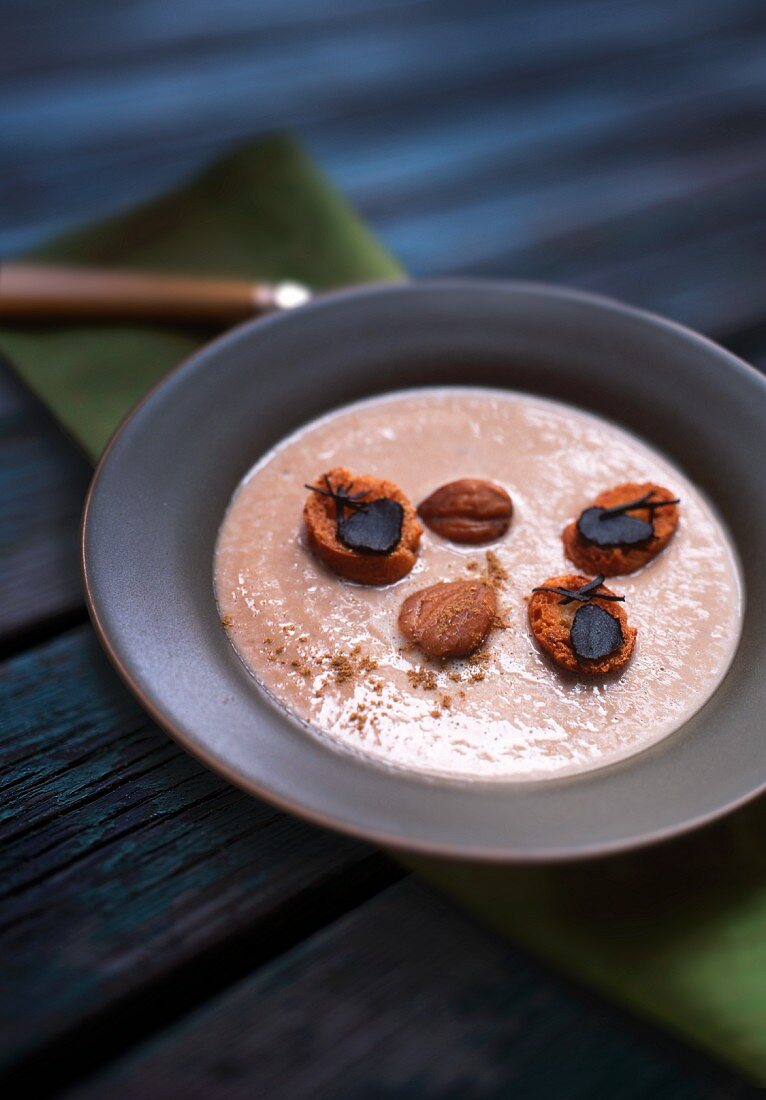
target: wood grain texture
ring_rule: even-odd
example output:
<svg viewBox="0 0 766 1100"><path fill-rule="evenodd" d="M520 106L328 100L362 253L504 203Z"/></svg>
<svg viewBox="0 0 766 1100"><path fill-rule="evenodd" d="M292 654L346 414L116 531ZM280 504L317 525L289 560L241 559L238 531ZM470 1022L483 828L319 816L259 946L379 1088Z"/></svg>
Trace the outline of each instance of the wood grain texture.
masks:
<svg viewBox="0 0 766 1100"><path fill-rule="evenodd" d="M238 0L221 0L212 19L206 1L95 5L89 0L29 5L6 2L5 37L8 59L0 80L5 158L0 156L0 249L11 253L41 238L57 220L71 222L138 201L234 144L270 128L296 129L336 182L357 204L408 269L417 274L470 270L487 263L506 276L525 271L515 250L578 229L584 216L596 235L620 213L663 206L669 194L694 201L697 174L735 166L763 144L766 85L764 54L766 12L757 0L646 0L551 0L538 4L482 0L467 11L457 0L334 0L318 8L303 0L253 7ZM702 236L717 225L700 210L693 232ZM435 232L431 220L443 211L447 233ZM545 277L568 278L564 263Z"/></svg>
<svg viewBox="0 0 766 1100"><path fill-rule="evenodd" d="M36 1051L36 1064L24 1065L27 1086L43 1065L47 1074L59 1067L63 1080L74 1057L82 1067L167 1014L183 1010L235 974L392 880L398 874L367 848L302 824L236 791L200 766L153 726L114 676L88 627L81 627L0 668L0 850L0 950L9 965L3 992L0 1062L7 1071ZM129 1001L130 1013L120 1015L121 1027L107 1028L109 1017Z"/></svg>
<svg viewBox="0 0 766 1100"><path fill-rule="evenodd" d="M7 364L0 359L0 654L24 643L52 625L70 622L84 618L77 538L82 503L91 471L85 458L11 372Z"/></svg>
<svg viewBox="0 0 766 1100"><path fill-rule="evenodd" d="M676 1048L659 1046L643 1033L627 1031L623 1017L551 978L516 951L479 930L412 880L391 888L233 988L230 992L70 1095L71 1099L155 1100L181 1094L189 1100L238 1100L255 1096L349 1100L364 1097L499 1097L634 1098L652 1096L669 1099L743 1097L752 1090L701 1061L679 1058Z"/></svg>

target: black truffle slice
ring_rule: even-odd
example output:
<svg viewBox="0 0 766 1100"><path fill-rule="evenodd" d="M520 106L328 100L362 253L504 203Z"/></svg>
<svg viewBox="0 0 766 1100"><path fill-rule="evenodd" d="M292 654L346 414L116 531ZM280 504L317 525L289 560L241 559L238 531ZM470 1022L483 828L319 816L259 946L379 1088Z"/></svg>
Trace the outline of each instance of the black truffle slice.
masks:
<svg viewBox="0 0 766 1100"><path fill-rule="evenodd" d="M580 607L574 615L570 635L572 647L577 657L583 660L596 660L604 658L618 650L623 643L624 639L620 621L597 604L591 603Z"/></svg>
<svg viewBox="0 0 766 1100"><path fill-rule="evenodd" d="M333 488L326 474L324 478L326 489L308 484L305 488L331 499L336 503L336 530L338 539L350 550L363 554L386 555L392 553L401 540L404 515L404 508L400 503L386 497L368 502L362 502L368 491L350 494L351 483Z"/></svg>
<svg viewBox="0 0 766 1100"><path fill-rule="evenodd" d="M577 522L577 529L581 536L589 542L603 548L638 544L646 541L654 535L653 523L625 513L614 514L603 508L594 506L583 511Z"/></svg>
<svg viewBox="0 0 766 1100"><path fill-rule="evenodd" d="M337 527L338 538L347 548L359 553L372 554L390 554L401 541L404 510L399 502L386 498L381 498L357 507L348 514L338 516Z"/></svg>

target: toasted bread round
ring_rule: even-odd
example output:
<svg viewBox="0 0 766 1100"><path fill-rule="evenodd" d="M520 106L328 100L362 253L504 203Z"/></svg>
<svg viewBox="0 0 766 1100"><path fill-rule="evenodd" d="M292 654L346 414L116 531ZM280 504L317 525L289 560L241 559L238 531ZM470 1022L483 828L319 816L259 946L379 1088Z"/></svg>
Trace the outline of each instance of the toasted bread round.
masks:
<svg viewBox="0 0 766 1100"><path fill-rule="evenodd" d="M666 547L676 530L679 518L679 509L676 503L654 510L637 508L630 511L630 515L653 523L654 535L645 542L633 545L606 547L595 545L583 537L578 529L576 520L567 525L562 534L562 538L565 554L578 568L593 575L615 576L634 572L649 563ZM674 494L666 488L651 482L637 483L628 482L599 493L590 506L608 508L637 499L650 491L652 500L674 500Z"/></svg>
<svg viewBox="0 0 766 1100"><path fill-rule="evenodd" d="M633 651L637 633L636 629L628 625L627 616L622 604L600 599L596 596L586 604L576 601L566 604L562 603L562 596L551 592L533 592L528 605L528 619L533 636L540 647L560 667L570 672L585 676L604 675L614 672L625 666ZM586 660L579 657L573 648L571 634L574 617L578 610L592 604L600 607L619 622L623 640L619 647L606 656L595 660ZM574 590L586 585L590 578L575 574L551 577L542 583L546 587L557 587ZM600 595L614 596L613 592L602 584L596 591Z"/></svg>
<svg viewBox="0 0 766 1100"><path fill-rule="evenodd" d="M372 585L383 585L395 582L409 573L415 563L423 528L411 503L399 487L391 481L367 475L354 475L345 467L336 467L317 477L312 484L319 490L325 490L327 478L334 491L343 486L351 494L367 493L361 500L368 503L383 498L392 500L400 504L403 510L401 539L390 553L364 553L350 549L338 538L337 529L338 518L336 501L320 492L310 491L303 512L308 543L313 552L334 572L345 579Z"/></svg>

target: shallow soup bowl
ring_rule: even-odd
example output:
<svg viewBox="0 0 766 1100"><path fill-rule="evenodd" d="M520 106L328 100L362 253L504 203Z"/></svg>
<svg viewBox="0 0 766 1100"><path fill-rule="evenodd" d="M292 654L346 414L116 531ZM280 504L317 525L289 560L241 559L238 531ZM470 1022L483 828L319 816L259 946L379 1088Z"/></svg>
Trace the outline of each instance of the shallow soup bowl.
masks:
<svg viewBox="0 0 766 1100"><path fill-rule="evenodd" d="M538 285L462 281L379 286L326 296L294 312L245 325L214 341L170 374L125 420L100 462L86 504L83 531L84 572L90 611L101 640L126 683L162 727L199 759L240 787L302 817L397 849L502 862L572 859L625 850L685 832L749 801L766 787L764 636L766 629L766 477L766 379L715 344L673 323L602 298ZM714 695L684 726L650 748L616 764L565 779L527 783L442 780L382 766L314 737L267 698L238 659L220 622L213 590L213 558L217 532L231 495L252 464L284 436L322 413L366 396L404 388L454 384L513 389L551 397L607 417L662 451L714 502L739 554L745 589L744 630L731 668Z"/></svg>

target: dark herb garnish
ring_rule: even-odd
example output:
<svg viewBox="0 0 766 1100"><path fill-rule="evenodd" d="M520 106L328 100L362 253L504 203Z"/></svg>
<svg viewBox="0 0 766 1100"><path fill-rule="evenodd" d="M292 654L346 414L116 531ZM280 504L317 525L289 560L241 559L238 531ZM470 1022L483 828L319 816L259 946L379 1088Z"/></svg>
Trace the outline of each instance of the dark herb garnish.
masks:
<svg viewBox="0 0 766 1100"><path fill-rule="evenodd" d="M336 528L338 539L348 548L358 553L383 555L391 553L401 540L404 509L400 503L389 498L380 498L368 502L363 499L369 495L369 490L351 494L352 482L333 488L326 474L324 478L326 489L308 485L304 487L329 498L335 502L337 519Z"/></svg>
<svg viewBox="0 0 766 1100"><path fill-rule="evenodd" d="M595 598L613 602L623 602L626 597L609 594L600 594L596 591L605 581L605 576L601 574L578 589L568 589L563 587L545 586L534 587L533 592L549 592L563 596L560 605L565 605L575 601L583 603L589 602Z"/></svg>
<svg viewBox="0 0 766 1100"><path fill-rule="evenodd" d="M331 499L335 501L339 516L343 506L357 508L361 507L360 501L369 494L369 491L364 491L354 494L349 493L353 483L349 482L346 486L338 485L334 490L327 474L323 478L327 489L305 484L305 488Z"/></svg>
<svg viewBox="0 0 766 1100"><path fill-rule="evenodd" d="M595 603L590 603L576 610L570 632L571 645L577 657L582 660L598 660L607 657L620 648L624 640L620 620Z"/></svg>
<svg viewBox="0 0 766 1100"><path fill-rule="evenodd" d="M585 509L578 518L577 525L578 532L588 542L604 548L638 544L646 541L654 535L654 523L626 513L641 508L652 512L658 508L680 503L678 499L666 501L651 501L652 490L643 496L632 501L607 508L595 506Z"/></svg>

